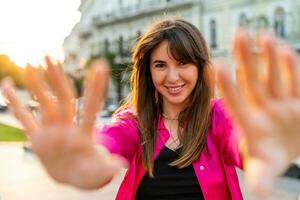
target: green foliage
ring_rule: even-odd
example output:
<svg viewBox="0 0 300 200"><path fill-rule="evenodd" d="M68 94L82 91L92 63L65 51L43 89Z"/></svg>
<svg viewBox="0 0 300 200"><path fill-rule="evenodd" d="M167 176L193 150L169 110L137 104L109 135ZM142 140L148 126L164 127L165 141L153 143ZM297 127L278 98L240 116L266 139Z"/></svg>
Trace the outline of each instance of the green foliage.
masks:
<svg viewBox="0 0 300 200"><path fill-rule="evenodd" d="M99 54L97 55L91 56L87 61L85 66L84 67L85 70L89 70L90 67L93 60L101 58L106 58L108 61L110 65L111 69L111 77L116 87L118 97L117 97L119 102L123 99L122 92L122 88L124 87L122 77L126 70L129 64L130 63L123 63L121 64L116 62L118 54L110 52L107 52L103 55ZM124 61L125 60L121 61L124 62Z"/></svg>
<svg viewBox="0 0 300 200"><path fill-rule="evenodd" d="M104 56L109 62L111 66L112 73L113 73L118 70L118 66L115 62L116 54L109 52L107 52Z"/></svg>
<svg viewBox="0 0 300 200"><path fill-rule="evenodd" d="M104 56L109 62L111 66L111 69L113 81L118 82L122 73L126 70L128 64L125 63L121 64L116 63L115 60L117 55L113 53L109 52L104 55Z"/></svg>
<svg viewBox="0 0 300 200"><path fill-rule="evenodd" d="M83 94L83 84L84 80L83 77L77 77L79 78L74 78L73 81L77 94L77 95L82 96Z"/></svg>
<svg viewBox="0 0 300 200"><path fill-rule="evenodd" d="M27 140L25 134L24 136L24 132L20 129L13 127L1 124L0 125L0 141L25 141Z"/></svg>
<svg viewBox="0 0 300 200"><path fill-rule="evenodd" d="M113 53L108 52L105 56L108 61L110 62L111 68L112 79L116 86L117 94L117 99L120 104L124 97L122 94L122 90L124 86L124 84L122 78L123 74L125 73L129 63L125 63L119 64L121 63L116 63L116 59L117 55Z"/></svg>

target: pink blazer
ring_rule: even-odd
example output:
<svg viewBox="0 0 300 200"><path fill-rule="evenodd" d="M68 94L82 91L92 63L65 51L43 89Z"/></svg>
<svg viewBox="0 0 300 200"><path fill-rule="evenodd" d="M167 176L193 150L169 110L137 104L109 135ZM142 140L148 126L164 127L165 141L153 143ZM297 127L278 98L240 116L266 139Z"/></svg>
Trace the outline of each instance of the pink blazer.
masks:
<svg viewBox="0 0 300 200"><path fill-rule="evenodd" d="M206 200L239 200L243 199L240 188L236 171L234 166L243 167L238 149L238 141L236 136L233 131L232 123L230 119L224 111L221 100L212 100L212 112L211 125L207 133L207 144L208 150L202 152L199 159L193 163L194 170L205 199ZM138 133L136 120L132 116L132 112L125 110L114 116L114 122L103 126L97 129L96 136L98 143L104 145L111 153L120 155L127 159L130 164L124 179L121 184L116 197L117 200L134 200L139 183L146 172L142 165L142 152ZM160 119L158 125L158 135L154 155L155 160L160 151L164 146L170 136L164 125L163 120Z"/></svg>

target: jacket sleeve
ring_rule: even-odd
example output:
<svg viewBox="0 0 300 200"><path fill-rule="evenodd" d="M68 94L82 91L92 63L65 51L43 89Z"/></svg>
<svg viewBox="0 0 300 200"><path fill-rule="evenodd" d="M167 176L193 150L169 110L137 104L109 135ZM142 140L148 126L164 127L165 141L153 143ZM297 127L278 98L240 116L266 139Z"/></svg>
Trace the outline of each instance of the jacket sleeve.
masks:
<svg viewBox="0 0 300 200"><path fill-rule="evenodd" d="M126 110L113 116L113 122L109 124L102 125L96 129L96 143L102 145L107 148L108 151L113 154L117 154L123 157L130 163L134 155L137 151L139 144L139 138L138 133L137 122L130 111Z"/></svg>
<svg viewBox="0 0 300 200"><path fill-rule="evenodd" d="M233 121L232 119L229 115L225 108L223 103L222 100L213 100L212 105L212 125L211 123L212 129L213 139L224 162L229 165L234 165L240 168L242 168L242 161L239 149L239 135L236 128L235 129Z"/></svg>

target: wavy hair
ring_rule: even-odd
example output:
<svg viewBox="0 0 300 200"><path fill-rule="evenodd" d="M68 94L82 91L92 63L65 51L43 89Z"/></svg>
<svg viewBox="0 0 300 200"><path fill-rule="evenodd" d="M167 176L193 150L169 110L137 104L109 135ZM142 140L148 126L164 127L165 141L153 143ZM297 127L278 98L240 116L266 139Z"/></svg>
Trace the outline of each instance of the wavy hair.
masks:
<svg viewBox="0 0 300 200"><path fill-rule="evenodd" d="M179 158L170 164L182 168L186 167L199 158L200 154L206 147L206 133L210 125L210 101L212 97L213 90L210 77L210 60L209 51L205 41L199 30L193 25L185 20L174 18L165 18L152 23L145 33L139 38L133 50L132 58L133 64L131 79L131 92L126 104L132 106L135 110L138 123L139 135L142 148L142 160L143 164L150 176L153 176L153 158L157 132L158 122L160 113L163 113L162 98L160 94L156 98L155 90L150 71L150 56L154 48L163 41L167 41L169 46L169 50L174 59L178 61L184 60L186 62L196 64L198 71L198 79L196 85L191 94L188 104L185 108L179 115L179 122L178 135L181 147Z"/></svg>

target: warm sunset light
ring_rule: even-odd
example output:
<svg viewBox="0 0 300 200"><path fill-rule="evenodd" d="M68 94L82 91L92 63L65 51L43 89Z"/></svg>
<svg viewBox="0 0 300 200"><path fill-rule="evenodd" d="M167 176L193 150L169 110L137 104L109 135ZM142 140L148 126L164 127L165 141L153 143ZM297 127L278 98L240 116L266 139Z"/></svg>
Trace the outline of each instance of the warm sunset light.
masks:
<svg viewBox="0 0 300 200"><path fill-rule="evenodd" d="M0 54L4 54L9 55L10 59L22 67L27 63L39 64L45 55L50 55L58 59L63 59L62 43L64 39L70 32L72 28L80 19L80 14L77 9L81 0L28 0L24 1L20 0L0 0L0 23L1 27L0 36Z"/></svg>

